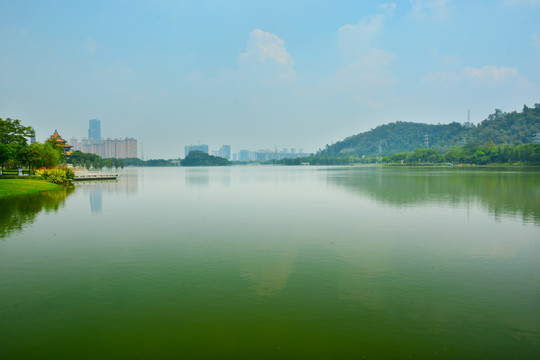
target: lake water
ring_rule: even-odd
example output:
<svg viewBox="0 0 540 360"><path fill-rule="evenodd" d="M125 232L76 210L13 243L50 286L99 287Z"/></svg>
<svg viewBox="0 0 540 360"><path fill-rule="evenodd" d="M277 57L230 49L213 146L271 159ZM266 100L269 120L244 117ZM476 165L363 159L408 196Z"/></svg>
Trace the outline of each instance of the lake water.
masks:
<svg viewBox="0 0 540 360"><path fill-rule="evenodd" d="M540 170L495 169L247 166L220 168L134 168L121 170L118 182L80 183L74 190L0 199L0 359L136 359L223 358L246 359L286 359L439 358L527 359L540 358Z"/></svg>

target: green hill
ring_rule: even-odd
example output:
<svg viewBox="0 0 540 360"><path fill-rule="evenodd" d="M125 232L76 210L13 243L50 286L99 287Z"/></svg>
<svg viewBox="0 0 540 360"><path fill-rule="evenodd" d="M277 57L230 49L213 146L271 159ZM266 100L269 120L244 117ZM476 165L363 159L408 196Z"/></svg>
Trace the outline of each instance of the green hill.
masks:
<svg viewBox="0 0 540 360"><path fill-rule="evenodd" d="M427 124L408 122L396 122L379 126L369 131L348 137L320 151L318 155L326 156L365 155L389 155L402 152L410 152L418 148L426 148L426 137L430 148L443 153L453 147L469 143L484 144L488 143L517 145L535 142L535 136L540 130L540 104L536 104L531 108L524 106L522 112L515 112L505 113L499 110L477 125L469 123L462 124L455 122L448 124Z"/></svg>
<svg viewBox="0 0 540 360"><path fill-rule="evenodd" d="M192 151L184 158L186 159L181 160L181 166L226 166L231 164L227 159L215 156L209 155L201 151Z"/></svg>

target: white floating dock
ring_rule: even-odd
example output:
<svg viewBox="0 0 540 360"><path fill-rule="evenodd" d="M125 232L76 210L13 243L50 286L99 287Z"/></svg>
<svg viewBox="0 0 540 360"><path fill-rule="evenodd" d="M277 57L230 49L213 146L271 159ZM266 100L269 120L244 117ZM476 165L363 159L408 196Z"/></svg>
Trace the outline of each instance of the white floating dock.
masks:
<svg viewBox="0 0 540 360"><path fill-rule="evenodd" d="M96 180L115 180L117 179L119 175L117 174L98 173L84 172L75 172L74 182L75 181Z"/></svg>

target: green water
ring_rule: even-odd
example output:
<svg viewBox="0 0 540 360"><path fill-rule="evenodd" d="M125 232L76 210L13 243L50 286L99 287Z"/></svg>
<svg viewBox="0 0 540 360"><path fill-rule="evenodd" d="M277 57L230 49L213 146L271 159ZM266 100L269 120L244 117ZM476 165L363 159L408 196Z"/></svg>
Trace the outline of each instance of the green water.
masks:
<svg viewBox="0 0 540 360"><path fill-rule="evenodd" d="M0 199L0 359L177 359L181 358L284 359L440 358L527 359L540 358L540 170L484 169L341 167L259 167L215 168L147 168L123 170L119 182L80 183L73 192Z"/></svg>

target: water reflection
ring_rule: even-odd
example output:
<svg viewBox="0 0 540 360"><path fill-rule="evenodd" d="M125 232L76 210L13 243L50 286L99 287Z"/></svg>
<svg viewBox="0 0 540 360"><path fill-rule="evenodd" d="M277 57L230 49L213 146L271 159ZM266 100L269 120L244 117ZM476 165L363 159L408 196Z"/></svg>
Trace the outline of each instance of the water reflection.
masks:
<svg viewBox="0 0 540 360"><path fill-rule="evenodd" d="M15 232L20 231L26 226L34 222L36 216L44 210L47 213L56 212L64 206L66 197L74 191L74 187L70 187L63 190L51 191L28 195L14 196L0 198L0 229L0 238L5 238Z"/></svg>
<svg viewBox="0 0 540 360"><path fill-rule="evenodd" d="M185 181L186 185L193 187L209 187L209 168L195 168L193 169L187 169L185 172Z"/></svg>
<svg viewBox="0 0 540 360"><path fill-rule="evenodd" d="M212 180L212 182L227 187L231 187L231 169L227 167L221 168L214 168L203 167L199 168L185 168L185 182L187 186L194 187L207 188L210 184L210 177Z"/></svg>
<svg viewBox="0 0 540 360"><path fill-rule="evenodd" d="M136 194L139 190L139 177L143 175L138 173L137 169L127 169L120 173L118 180L104 180L82 181L76 183L77 192L84 194L88 193L91 215L98 215L102 213L103 207L103 193L108 194Z"/></svg>
<svg viewBox="0 0 540 360"><path fill-rule="evenodd" d="M250 281L257 298L262 299L275 295L285 288L288 280L294 269L297 253L296 246L280 244L277 246L271 242L262 242L259 247L253 249L246 255L246 259L242 262L241 269L244 277ZM261 257L253 257L253 253L258 254L265 254Z"/></svg>
<svg viewBox="0 0 540 360"><path fill-rule="evenodd" d="M497 218L504 215L518 216L526 222L533 222L540 225L540 171L536 170L524 171L518 171L495 169L460 169L358 168L342 169L327 172L327 180L329 184L341 187L353 193L367 195L382 203L400 207L408 207L423 203L430 203L447 204L454 206L478 202Z"/></svg>
<svg viewBox="0 0 540 360"><path fill-rule="evenodd" d="M90 194L90 201L91 213L94 214L101 214L102 210L102 191L101 187L95 187L91 189Z"/></svg>

